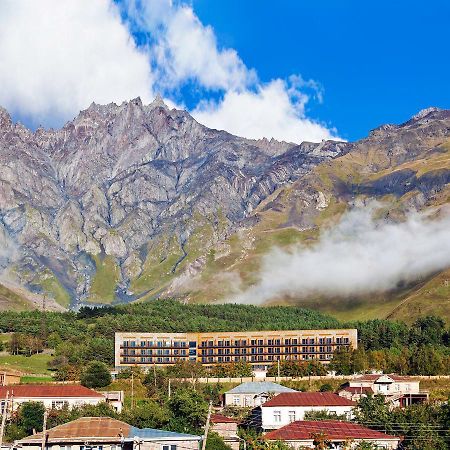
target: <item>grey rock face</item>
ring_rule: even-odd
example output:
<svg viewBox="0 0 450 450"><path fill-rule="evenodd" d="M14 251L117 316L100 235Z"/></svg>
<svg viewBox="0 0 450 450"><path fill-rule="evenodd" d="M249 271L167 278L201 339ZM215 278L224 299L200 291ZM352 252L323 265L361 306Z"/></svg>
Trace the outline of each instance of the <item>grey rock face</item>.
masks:
<svg viewBox="0 0 450 450"><path fill-rule="evenodd" d="M19 250L9 262L19 278L29 289L39 289L35 275L50 270L62 286L71 294L74 305L87 299L95 270L93 258L108 255L114 258L120 270L119 286L127 291L131 279L139 275L148 256L148 243L156 241L162 235L175 236L182 247L198 224L198 216L213 226L214 232L209 242L201 243L204 250L211 244L221 240L230 228L247 217L258 204L278 188L303 176L319 163L348 152L353 144L329 141L318 144L306 143L298 145L266 139L255 141L234 136L223 131L208 129L194 120L187 112L168 108L159 98L149 105L144 105L139 98L120 104L92 105L59 130L38 129L34 133L19 124L13 124L7 112L0 108L0 222Z"/></svg>

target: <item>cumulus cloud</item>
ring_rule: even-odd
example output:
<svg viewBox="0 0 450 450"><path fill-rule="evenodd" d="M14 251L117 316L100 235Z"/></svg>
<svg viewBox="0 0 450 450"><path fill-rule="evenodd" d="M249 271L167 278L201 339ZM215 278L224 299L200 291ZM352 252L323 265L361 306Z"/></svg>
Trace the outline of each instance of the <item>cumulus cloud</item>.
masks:
<svg viewBox="0 0 450 450"><path fill-rule="evenodd" d="M305 110L305 105L309 99L295 84L278 79L264 85L259 84L254 92L250 90L226 92L222 100L218 101L201 102L193 112L194 117L200 122L212 128L223 129L237 135L249 138L261 138L265 137L297 143L304 141L318 142L324 139L338 139L335 130L331 130L321 124L306 117Z"/></svg>
<svg viewBox="0 0 450 450"><path fill-rule="evenodd" d="M311 247L298 246L288 251L275 248L264 257L258 283L233 297L228 301L242 303L260 303L283 296L302 298L312 295L345 296L385 291L396 287L401 282L409 282L450 266L450 213L443 214L438 218L432 219L424 214L412 213L401 223L378 222L372 219L373 207L355 209L345 214L335 227L324 232L317 243Z"/></svg>
<svg viewBox="0 0 450 450"><path fill-rule="evenodd" d="M118 102L140 96L147 101L151 101L153 80L147 53L138 49L127 28L121 21L117 8L109 0L39 0L4 0L0 4L0 103L15 115L34 124L54 125L70 118L93 101L100 103Z"/></svg>
<svg viewBox="0 0 450 450"><path fill-rule="evenodd" d="M191 5L167 0L124 0L116 4L111 0L39 0L4 0L0 5L0 103L12 112L14 116L31 125L58 126L75 115L94 101L98 103L120 102L139 96L148 103L156 92L160 92L174 104L185 104L179 93L188 87L200 101L190 108L197 119L209 126L251 138L271 137L296 142L336 138L336 131L308 117L305 106L312 100L323 102L323 90L317 82L294 75L285 80L276 79L265 82L259 79L255 69L247 67L235 49L221 47L212 27L202 23L196 15Z"/></svg>

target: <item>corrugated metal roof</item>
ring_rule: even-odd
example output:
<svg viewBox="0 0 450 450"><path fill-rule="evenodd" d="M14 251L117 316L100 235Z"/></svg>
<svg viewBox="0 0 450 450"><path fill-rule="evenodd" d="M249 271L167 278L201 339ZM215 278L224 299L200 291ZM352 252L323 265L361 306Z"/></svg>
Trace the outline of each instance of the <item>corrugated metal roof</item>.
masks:
<svg viewBox="0 0 450 450"><path fill-rule="evenodd" d="M131 441L137 438L150 441L155 440L201 440L199 436L149 428L141 429L132 426L122 421L107 417L83 417L62 425L57 426L47 431L47 440L54 443L61 442L83 442L88 440L102 442L110 442ZM42 432L28 437L18 441L21 443L30 443L42 440Z"/></svg>
<svg viewBox="0 0 450 450"><path fill-rule="evenodd" d="M357 394L361 393L368 394L372 394L374 393L371 387L361 387L355 386L349 387L351 386L347 386L342 389L341 390L341 391L345 391L353 394Z"/></svg>
<svg viewBox="0 0 450 450"><path fill-rule="evenodd" d="M0 398L4 400L8 391L11 398L12 394L16 398L26 398L30 399L35 398L49 397L54 398L81 397L94 397L101 398L103 395L89 388L79 385L42 384L42 385L18 385L0 386Z"/></svg>
<svg viewBox="0 0 450 450"><path fill-rule="evenodd" d="M331 420L321 420L319 421L296 421L277 430L272 431L266 434L265 438L269 440L281 440L290 441L311 439L313 434L318 433L324 433L328 439L333 440L360 439L387 439L398 440L399 438L395 436L385 434L381 432L367 428L355 423Z"/></svg>
<svg viewBox="0 0 450 450"><path fill-rule="evenodd" d="M252 394L271 393L294 392L298 392L294 390L276 383L263 381L265 382L245 382L226 392L226 394Z"/></svg>
<svg viewBox="0 0 450 450"><path fill-rule="evenodd" d="M292 393L282 393L262 405L262 407L287 406L353 406L357 404L352 401L333 393L325 392L296 392Z"/></svg>

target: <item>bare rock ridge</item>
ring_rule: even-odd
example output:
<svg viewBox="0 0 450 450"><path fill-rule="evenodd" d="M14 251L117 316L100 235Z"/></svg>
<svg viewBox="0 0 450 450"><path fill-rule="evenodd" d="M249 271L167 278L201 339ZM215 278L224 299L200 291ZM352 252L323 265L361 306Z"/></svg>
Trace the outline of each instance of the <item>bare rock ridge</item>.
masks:
<svg viewBox="0 0 450 450"><path fill-rule="evenodd" d="M6 110L0 108L0 233L13 251L2 251L0 261L5 271L3 275L13 278L30 291L47 294L65 306L93 302L104 303L135 299L156 286L155 275L178 270L193 257L221 240L275 190L302 177L318 164L349 152L354 144L332 141L296 144L266 140L249 140L203 126L194 120L186 111L169 109L159 96L150 105L143 105L140 97L121 104L98 105L94 103L58 130L38 128L34 133L18 123L14 124Z"/></svg>

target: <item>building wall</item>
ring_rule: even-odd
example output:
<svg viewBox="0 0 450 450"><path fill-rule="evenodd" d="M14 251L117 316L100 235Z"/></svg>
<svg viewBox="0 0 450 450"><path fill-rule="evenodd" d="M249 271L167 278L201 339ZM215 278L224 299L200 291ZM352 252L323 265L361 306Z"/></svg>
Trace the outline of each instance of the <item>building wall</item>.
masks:
<svg viewBox="0 0 450 450"><path fill-rule="evenodd" d="M261 406L268 398L266 395L250 394L239 394L225 393L225 405L228 406L251 407Z"/></svg>
<svg viewBox="0 0 450 450"><path fill-rule="evenodd" d="M199 442L197 441L180 440L176 441L164 440L160 441L150 442L143 442L139 445L132 445L132 443L125 445L125 447L136 450L163 450L165 445L168 445L170 450L170 445L176 445L178 450L199 450ZM120 441L115 444L111 444L102 442L96 443L94 440L89 441L89 445L94 447L98 445L102 446L104 450L121 450ZM72 444L61 442L61 444L53 443L46 446L47 450L60 450L61 446L70 445L71 450L81 450L81 444ZM30 445L25 445L21 448L25 450L41 450L41 444L34 443Z"/></svg>
<svg viewBox="0 0 450 450"><path fill-rule="evenodd" d="M323 411L325 410L330 413L335 413L339 415L346 415L349 419L353 417L352 412L352 406L289 406L271 407L265 406L267 407L261 406L261 414L262 428L265 430L278 429L294 421L304 420L306 412L315 411ZM276 416L281 419L276 420ZM279 416L276 412L280 412Z"/></svg>
<svg viewBox="0 0 450 450"><path fill-rule="evenodd" d="M376 445L378 449L393 450L397 449L398 444L398 440L394 441L386 440L365 440L366 442L370 442ZM301 441L284 441L294 450L300 450L305 448L309 448L314 449L315 447L312 440L303 440ZM354 441L352 444L352 449L356 448L361 441Z"/></svg>
<svg viewBox="0 0 450 450"><path fill-rule="evenodd" d="M211 429L213 431L219 434L220 436L225 437L232 437L237 436L237 423L231 423L226 422L228 423L216 423L212 424Z"/></svg>
<svg viewBox="0 0 450 450"><path fill-rule="evenodd" d="M171 365L181 360L189 360L212 366L218 364L245 361L251 363L255 368L266 367L278 360L318 360L327 364L336 348L352 346L357 349L357 329L341 329L339 330L297 330L275 331L220 333L115 333L115 364L118 369L122 367L138 365L143 367Z"/></svg>
<svg viewBox="0 0 450 450"><path fill-rule="evenodd" d="M0 372L0 386L12 385L20 383L21 377L20 375L12 374L4 372Z"/></svg>
<svg viewBox="0 0 450 450"><path fill-rule="evenodd" d="M86 404L95 405L105 401L105 399L100 397L99 398L91 397L84 397L77 398L73 397L59 398L58 397L52 398L46 397L40 398L36 397L32 398L23 398L13 397L12 406L12 410L15 411L22 403L31 401L36 402L42 402L46 408L58 407L62 407L63 403L55 404L52 402L66 402L69 407L84 405ZM10 405L11 408L11 402Z"/></svg>

